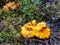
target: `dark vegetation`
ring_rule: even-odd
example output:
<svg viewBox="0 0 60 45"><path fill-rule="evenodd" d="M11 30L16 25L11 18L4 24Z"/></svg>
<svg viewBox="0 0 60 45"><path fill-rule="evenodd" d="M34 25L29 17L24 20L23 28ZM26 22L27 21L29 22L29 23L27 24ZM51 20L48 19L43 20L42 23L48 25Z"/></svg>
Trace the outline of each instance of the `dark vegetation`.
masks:
<svg viewBox="0 0 60 45"><path fill-rule="evenodd" d="M0 45L60 45L60 0L0 0ZM29 21L32 21L30 20L44 21L46 22L48 27L51 28L51 35L50 39L44 40L30 39L25 39L21 37L20 32L20 27L22 26ZM14 1L20 4L21 4L21 6L15 10L3 11L2 9L3 5L4 5L8 2L10 1Z"/></svg>

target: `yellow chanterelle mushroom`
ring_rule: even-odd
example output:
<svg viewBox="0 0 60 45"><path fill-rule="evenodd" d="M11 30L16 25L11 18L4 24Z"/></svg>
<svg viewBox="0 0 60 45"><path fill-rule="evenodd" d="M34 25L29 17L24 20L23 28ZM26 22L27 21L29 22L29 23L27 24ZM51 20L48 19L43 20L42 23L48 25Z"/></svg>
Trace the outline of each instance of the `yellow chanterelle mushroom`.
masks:
<svg viewBox="0 0 60 45"><path fill-rule="evenodd" d="M37 23L36 20L32 20L34 21L29 22L22 27L21 30L21 35L25 38L30 38L35 36L40 39L45 39L50 37L50 29L47 27L45 22L41 22Z"/></svg>

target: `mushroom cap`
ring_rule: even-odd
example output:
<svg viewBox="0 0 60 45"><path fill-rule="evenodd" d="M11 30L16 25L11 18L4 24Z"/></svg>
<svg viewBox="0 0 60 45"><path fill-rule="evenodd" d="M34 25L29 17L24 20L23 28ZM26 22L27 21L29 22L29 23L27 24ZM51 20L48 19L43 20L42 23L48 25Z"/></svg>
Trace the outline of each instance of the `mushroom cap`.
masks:
<svg viewBox="0 0 60 45"><path fill-rule="evenodd" d="M36 26L36 30L38 31L45 27L46 27L46 23L44 22L39 22Z"/></svg>
<svg viewBox="0 0 60 45"><path fill-rule="evenodd" d="M32 30L32 28L29 29L28 27L28 29L24 27L22 27L21 34L24 38L30 38L35 36L35 32L36 31Z"/></svg>
<svg viewBox="0 0 60 45"><path fill-rule="evenodd" d="M50 29L49 28L45 28L39 31L37 31L35 36L41 39L46 39L47 37L47 40L50 36Z"/></svg>

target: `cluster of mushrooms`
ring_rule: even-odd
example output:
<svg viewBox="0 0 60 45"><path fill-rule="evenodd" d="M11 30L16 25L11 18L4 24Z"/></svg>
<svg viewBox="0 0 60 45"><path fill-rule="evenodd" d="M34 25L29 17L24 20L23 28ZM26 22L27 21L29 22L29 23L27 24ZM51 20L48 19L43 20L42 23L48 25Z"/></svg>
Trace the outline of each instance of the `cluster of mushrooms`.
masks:
<svg viewBox="0 0 60 45"><path fill-rule="evenodd" d="M16 8L20 6L20 4L13 2L8 2L7 4L3 6L3 10L6 11L7 11L11 9L11 10L15 10Z"/></svg>
<svg viewBox="0 0 60 45"><path fill-rule="evenodd" d="M21 28L20 35L21 33L22 37L27 38L36 37L40 39L48 39L50 36L50 32L51 32L49 28L47 26L45 22L41 22L37 23L36 20L34 20L32 21L27 23L23 26Z"/></svg>

